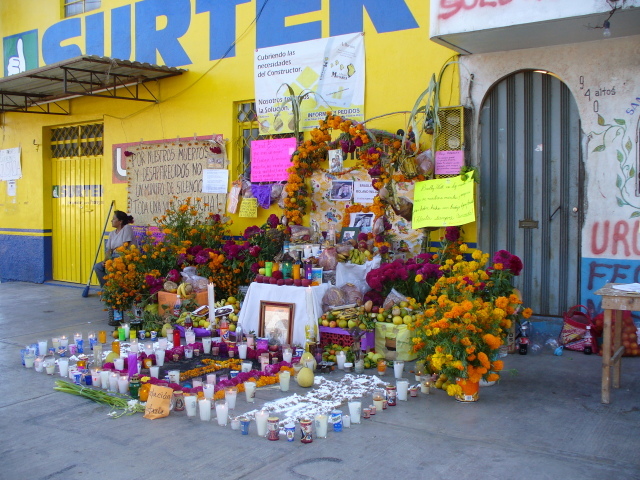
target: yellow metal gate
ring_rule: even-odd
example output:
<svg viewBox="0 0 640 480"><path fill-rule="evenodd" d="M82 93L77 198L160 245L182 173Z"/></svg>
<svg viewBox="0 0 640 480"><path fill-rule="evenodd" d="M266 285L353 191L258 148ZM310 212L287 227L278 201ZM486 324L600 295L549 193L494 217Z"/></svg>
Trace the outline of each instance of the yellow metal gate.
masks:
<svg viewBox="0 0 640 480"><path fill-rule="evenodd" d="M91 124L51 129L52 180L53 188L52 212L53 216L52 243L53 276L54 280L85 284L91 271L96 250L102 239L101 235L106 213L104 208L103 189L101 182L102 162L102 124Z"/></svg>

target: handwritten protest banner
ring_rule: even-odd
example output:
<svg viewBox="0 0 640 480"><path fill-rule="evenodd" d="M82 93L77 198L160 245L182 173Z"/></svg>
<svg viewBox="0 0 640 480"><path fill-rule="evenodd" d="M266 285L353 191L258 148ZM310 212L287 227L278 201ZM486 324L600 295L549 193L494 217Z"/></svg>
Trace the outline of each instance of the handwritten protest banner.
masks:
<svg viewBox="0 0 640 480"><path fill-rule="evenodd" d="M287 170L291 165L291 156L296 148L296 139L293 137L268 140L255 140L251 142L251 182L277 182L287 180L288 176Z"/></svg>
<svg viewBox="0 0 640 480"><path fill-rule="evenodd" d="M453 226L463 225L475 221L474 194L474 182L471 174L467 174L464 182L461 176L443 179L430 180L416 183L415 185L412 224L413 228Z"/></svg>
<svg viewBox="0 0 640 480"><path fill-rule="evenodd" d="M211 213L225 213L226 195L222 193L206 193L203 188L205 178L212 179L206 171L212 164L215 168L226 169L227 165L220 165L209 162L213 154L210 141L179 139L149 142L124 147L124 152L127 162L127 177L129 186L128 205L128 213L132 215L137 225L155 225L154 217L161 217L170 206L169 202L173 199L175 209L188 197L201 199L197 207ZM219 180L217 188L222 189Z"/></svg>

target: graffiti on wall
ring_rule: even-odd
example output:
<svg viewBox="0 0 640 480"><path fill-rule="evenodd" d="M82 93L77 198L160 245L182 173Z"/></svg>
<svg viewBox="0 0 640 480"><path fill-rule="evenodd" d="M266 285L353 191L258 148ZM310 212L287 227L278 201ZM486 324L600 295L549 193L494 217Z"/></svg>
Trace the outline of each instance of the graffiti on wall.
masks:
<svg viewBox="0 0 640 480"><path fill-rule="evenodd" d="M608 283L636 283L640 282L640 263L636 260L618 260L594 258L582 258L581 275L582 282L581 291L581 302L588 307L588 310L593 314L601 311L601 297L593 292L603 287ZM634 313L634 318L640 318L637 313Z"/></svg>

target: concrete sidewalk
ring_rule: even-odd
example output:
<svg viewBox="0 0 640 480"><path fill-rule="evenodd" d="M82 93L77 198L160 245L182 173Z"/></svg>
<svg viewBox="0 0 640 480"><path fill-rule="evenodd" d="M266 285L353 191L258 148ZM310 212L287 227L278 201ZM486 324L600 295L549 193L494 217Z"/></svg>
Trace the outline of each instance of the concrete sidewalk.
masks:
<svg viewBox="0 0 640 480"><path fill-rule="evenodd" d="M94 331L108 328L106 314L94 290L87 299L81 297L83 286L47 283L42 285L16 282L0 284L0 361L4 367L0 389L0 457L3 461L0 478L10 480L63 479L200 479L211 477L226 479L342 479L346 478L485 479L640 479L640 358L623 359L622 389L613 390L611 405L600 404L601 357L569 351L559 358L547 352L536 355L509 355L505 360L506 372L499 384L481 389L479 403L462 405L441 391L411 399L339 434L330 432L327 439L314 439L313 444L301 444L298 433L295 442L271 442L256 436L254 423L249 437L215 424L188 420L183 413L152 421L139 414L113 419L107 416L108 409L83 398L52 391L57 377L22 368L18 351L26 345L57 335ZM277 389L258 390L255 407L239 396L235 413L251 410L282 395ZM307 393L292 381L292 393ZM342 376L333 372L327 376L335 380Z"/></svg>

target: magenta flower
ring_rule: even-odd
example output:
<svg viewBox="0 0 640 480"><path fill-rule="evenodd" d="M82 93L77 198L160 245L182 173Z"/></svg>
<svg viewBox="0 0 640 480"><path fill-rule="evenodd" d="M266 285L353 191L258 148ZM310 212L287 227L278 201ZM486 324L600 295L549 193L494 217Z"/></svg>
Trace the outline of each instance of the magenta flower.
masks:
<svg viewBox="0 0 640 480"><path fill-rule="evenodd" d="M272 228L276 228L278 227L280 223L279 219L276 214L272 214L268 217L267 222L267 224Z"/></svg>
<svg viewBox="0 0 640 480"><path fill-rule="evenodd" d="M445 239L450 242L454 242L458 240L460 237L460 229L456 226L452 227L446 227L445 232Z"/></svg>

